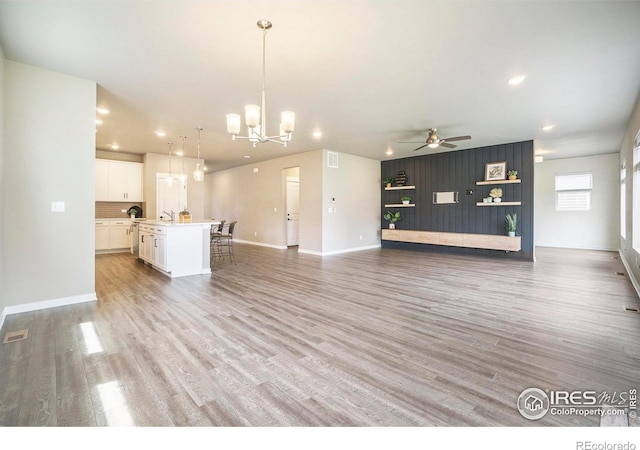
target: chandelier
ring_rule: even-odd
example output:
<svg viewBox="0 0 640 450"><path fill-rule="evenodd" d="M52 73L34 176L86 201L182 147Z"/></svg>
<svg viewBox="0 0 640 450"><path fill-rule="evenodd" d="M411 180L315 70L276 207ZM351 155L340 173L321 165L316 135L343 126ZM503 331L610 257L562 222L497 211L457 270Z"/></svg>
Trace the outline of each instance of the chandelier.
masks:
<svg viewBox="0 0 640 450"><path fill-rule="evenodd" d="M265 85L265 52L266 36L267 30L271 28L272 24L267 20L261 20L257 22L257 27L263 30L263 38L262 89L261 106L253 104L245 106L245 122L248 128L248 136L239 136L241 119L239 114L227 114L226 116L228 133L232 135L232 139L249 139L255 148L257 143L264 143L271 142L280 144L286 147L287 142L291 140L291 135L294 129L295 121L295 113L290 111L281 112L280 135L268 136L266 130Z"/></svg>

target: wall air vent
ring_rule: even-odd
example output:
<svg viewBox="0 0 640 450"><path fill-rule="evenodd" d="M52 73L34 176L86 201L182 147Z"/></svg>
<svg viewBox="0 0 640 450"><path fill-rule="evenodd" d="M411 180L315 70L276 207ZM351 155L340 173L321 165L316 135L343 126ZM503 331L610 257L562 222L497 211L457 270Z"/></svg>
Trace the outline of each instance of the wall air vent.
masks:
<svg viewBox="0 0 640 450"><path fill-rule="evenodd" d="M338 168L338 153L329 151L328 153L327 151L327 166L330 168Z"/></svg>
<svg viewBox="0 0 640 450"><path fill-rule="evenodd" d="M4 337L3 344L5 344L22 340L26 339L28 335L28 329L24 329L22 330L11 332L7 332Z"/></svg>

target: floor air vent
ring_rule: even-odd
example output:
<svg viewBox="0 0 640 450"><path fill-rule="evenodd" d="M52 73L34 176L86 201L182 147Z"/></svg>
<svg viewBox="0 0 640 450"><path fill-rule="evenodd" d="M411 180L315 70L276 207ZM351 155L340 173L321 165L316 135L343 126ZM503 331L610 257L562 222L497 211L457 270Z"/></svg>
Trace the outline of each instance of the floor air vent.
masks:
<svg viewBox="0 0 640 450"><path fill-rule="evenodd" d="M626 274L623 272L616 272L615 271L616 275L623 276Z"/></svg>
<svg viewBox="0 0 640 450"><path fill-rule="evenodd" d="M3 344L5 344L22 340L26 339L28 334L28 329L23 329L25 330L21 330L12 332L7 332L4 337Z"/></svg>
<svg viewBox="0 0 640 450"><path fill-rule="evenodd" d="M637 306L626 306L624 307L625 311L636 312L636 313L640 312Z"/></svg>

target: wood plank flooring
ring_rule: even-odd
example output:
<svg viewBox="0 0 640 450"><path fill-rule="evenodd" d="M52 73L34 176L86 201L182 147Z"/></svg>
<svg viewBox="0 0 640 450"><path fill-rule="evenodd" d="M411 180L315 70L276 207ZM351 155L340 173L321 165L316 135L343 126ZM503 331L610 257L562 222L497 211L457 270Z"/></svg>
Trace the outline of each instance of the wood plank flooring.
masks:
<svg viewBox="0 0 640 450"><path fill-rule="evenodd" d="M599 417L547 416L536 422L525 420L515 408L516 399L524 388L621 392L640 386L640 314L623 310L625 305L638 305L638 298L627 277L615 274L626 271L614 252L538 248L536 263L463 256L377 249L324 258L287 251L235 244L236 266L225 262L215 265L212 275L169 279L124 253L96 256L96 286L98 302L8 316L1 333L29 328L28 339L0 346L0 425L7 426L475 426L598 426Z"/></svg>

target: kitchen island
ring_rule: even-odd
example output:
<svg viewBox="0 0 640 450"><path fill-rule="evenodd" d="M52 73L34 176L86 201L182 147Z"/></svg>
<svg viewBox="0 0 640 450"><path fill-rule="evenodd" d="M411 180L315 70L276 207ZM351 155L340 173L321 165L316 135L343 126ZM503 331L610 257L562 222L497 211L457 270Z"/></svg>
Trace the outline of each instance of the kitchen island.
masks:
<svg viewBox="0 0 640 450"><path fill-rule="evenodd" d="M139 255L140 259L165 275L173 278L185 276L211 273L210 262L210 232L212 226L219 225L220 221L196 221L185 223L180 223L164 221L144 221L139 223Z"/></svg>

